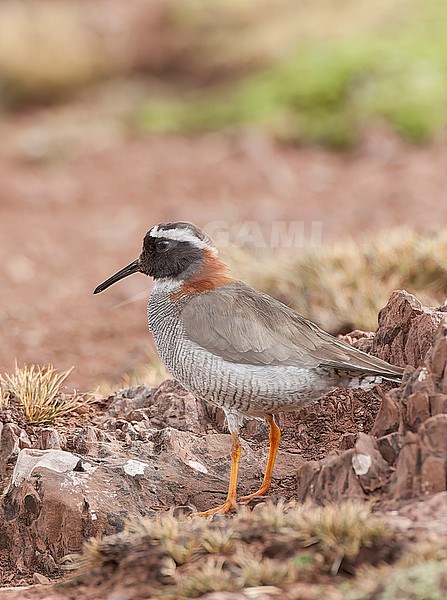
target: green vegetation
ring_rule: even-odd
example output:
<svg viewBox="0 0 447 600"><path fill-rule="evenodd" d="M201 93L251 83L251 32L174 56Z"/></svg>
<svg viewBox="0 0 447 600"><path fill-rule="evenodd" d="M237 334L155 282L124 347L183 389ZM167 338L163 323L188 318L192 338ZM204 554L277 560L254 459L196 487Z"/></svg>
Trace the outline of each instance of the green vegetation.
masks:
<svg viewBox="0 0 447 600"><path fill-rule="evenodd" d="M408 567L400 567L369 573L374 583L361 585L348 594L348 600L383 600L393 600L401 598L407 600L444 600L447 596L447 561L439 561L430 560Z"/></svg>
<svg viewBox="0 0 447 600"><path fill-rule="evenodd" d="M339 147L351 145L364 126L376 121L389 123L398 133L411 140L422 142L437 134L446 124L447 98L447 4L441 0L378 0L374 3L363 0L321 0L317 3L278 0L274 7L266 0L246 0L242 3L228 0L174 0L152 19L149 5L146 20L128 18L119 37L106 25L98 31L92 25L92 14L80 3L66 0L58 3L42 1L32 10L23 3L5 2L0 11L0 74L1 107L12 108L36 101L53 101L98 80L143 71L163 82L163 86L154 86L154 96L137 121L151 131L195 132L247 126L259 127L280 140L302 143L317 142ZM144 26L157 38L157 58L153 60L153 47L128 42L140 34ZM150 29L158 21L157 30ZM165 98L158 92L165 89Z"/></svg>
<svg viewBox="0 0 447 600"><path fill-rule="evenodd" d="M402 2L400 17L387 21L373 31L361 31L326 41L311 39L300 41L293 55L279 64L234 84L227 84L211 91L193 92L186 101L151 102L142 114L141 124L149 130L195 132L247 125L259 126L279 139L294 142L320 142L342 148L352 143L366 122L384 120L403 136L418 142L427 141L447 123L447 4L441 0Z"/></svg>

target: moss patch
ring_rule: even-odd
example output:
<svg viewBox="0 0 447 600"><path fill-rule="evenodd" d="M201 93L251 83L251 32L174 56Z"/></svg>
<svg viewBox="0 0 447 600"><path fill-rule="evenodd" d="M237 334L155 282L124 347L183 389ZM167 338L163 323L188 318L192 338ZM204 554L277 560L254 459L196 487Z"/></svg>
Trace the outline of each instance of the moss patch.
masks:
<svg viewBox="0 0 447 600"><path fill-rule="evenodd" d="M398 22L386 22L383 27L372 32L351 33L342 39L332 39L328 42L309 40L298 42L295 53L280 64L255 75L251 75L235 85L226 85L210 92L195 92L185 100L161 103L151 102L142 113L141 124L149 130L195 132L245 125L258 125L279 139L295 142L319 142L338 147L345 147L354 141L365 123L379 119L387 121L403 136L417 142L426 141L445 125L447 116L447 5L440 0L417 0L408 3Z"/></svg>

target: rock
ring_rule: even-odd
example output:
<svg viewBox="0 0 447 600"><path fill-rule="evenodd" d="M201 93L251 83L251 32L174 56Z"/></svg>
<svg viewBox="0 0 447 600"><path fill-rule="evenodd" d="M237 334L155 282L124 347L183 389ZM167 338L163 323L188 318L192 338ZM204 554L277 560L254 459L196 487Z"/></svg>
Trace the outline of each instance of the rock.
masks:
<svg viewBox="0 0 447 600"><path fill-rule="evenodd" d="M441 324L432 350L430 363L431 367L431 371L436 381L436 386L440 393L441 394L447 394L447 321L445 317Z"/></svg>
<svg viewBox="0 0 447 600"><path fill-rule="evenodd" d="M61 449L62 445L60 433L55 428L49 427L44 427L40 432L40 436L38 442L38 448L43 450L52 449Z"/></svg>
<svg viewBox="0 0 447 600"><path fill-rule="evenodd" d="M107 446L106 457L101 459L78 456L67 451L26 449L20 451L11 481L2 503L5 519L2 537L8 545L8 555L12 564L22 563L24 570L33 570L49 576L64 555L79 550L85 540L92 536L113 534L121 531L126 520L131 517L148 516L159 510L181 504L203 509L222 503L226 493L229 469L230 436L226 434L212 434L200 435L167 427L159 430L150 430L154 441L147 443L137 440L124 443L113 441L98 442L102 447ZM244 475L240 487L241 494L257 489L264 460L259 452L257 457L245 441L242 465Z"/></svg>
<svg viewBox="0 0 447 600"><path fill-rule="evenodd" d="M381 358L396 365L417 367L423 364L433 345L438 327L446 313L447 307L436 309L425 307L412 295L405 291L400 290L392 293L387 304L380 312L378 318L379 326L372 345L372 353Z"/></svg>
<svg viewBox="0 0 447 600"><path fill-rule="evenodd" d="M118 417L124 417L131 411L141 408L150 406L152 397L153 390L150 386L141 385L121 390L116 394L114 399L108 408L108 412L111 416Z"/></svg>
<svg viewBox="0 0 447 600"><path fill-rule="evenodd" d="M303 473L309 472L309 466L311 477L309 482L300 493L300 500L312 499L318 502L323 498L331 502L336 502L346 498L355 499L363 499L365 495L355 474L352 468L350 450L339 456L335 451L315 465L315 464L307 466L307 463L302 470ZM301 483L302 478L299 473L298 477Z"/></svg>
<svg viewBox="0 0 447 600"><path fill-rule="evenodd" d="M363 433L359 433L354 447L341 453L333 452L326 458L320 461L308 461L298 469L298 477L299 501L310 499L317 501L339 501L348 499L365 499L372 493L386 486L391 472L388 464L382 456L374 439Z"/></svg>
<svg viewBox="0 0 447 600"><path fill-rule="evenodd" d="M1 470L1 465L7 463L12 458L19 453L20 449L25 448L31 448L31 442L25 430L14 423L9 422L3 423L0 422L0 468Z"/></svg>
<svg viewBox="0 0 447 600"><path fill-rule="evenodd" d="M388 464L383 458L377 446L377 442L370 436L363 433L359 433L357 441L352 451L351 461L352 467L359 480L363 490L368 494L372 493L381 488L385 487L391 472Z"/></svg>
<svg viewBox="0 0 447 600"><path fill-rule="evenodd" d="M438 329L435 342L425 364L407 375L402 385L388 394L388 399L400 412L399 432L401 449L397 457L395 475L391 483L389 493L391 497L405 499L435 493L446 490L447 454L447 415L445 411L447 404L447 396L444 392L447 360L447 318L445 316Z"/></svg>
<svg viewBox="0 0 447 600"><path fill-rule="evenodd" d="M202 403L197 401L192 394L185 389L181 384L174 380L167 380L160 385L158 389L154 392L153 401L147 412L148 418L152 427L161 428L168 426L173 427L182 431L188 431L198 433L206 433L210 430L209 421L204 410Z"/></svg>
<svg viewBox="0 0 447 600"><path fill-rule="evenodd" d="M34 572L33 577L33 583L37 584L46 585L50 584L50 579L49 579L45 576L37 572Z"/></svg>
<svg viewBox="0 0 447 600"><path fill-rule="evenodd" d="M439 414L428 419L423 425L420 430L418 448L421 463L420 470L420 493L434 493L446 490L447 456L447 414Z"/></svg>
<svg viewBox="0 0 447 600"><path fill-rule="evenodd" d="M30 448L31 442L24 429L23 429L16 424L11 422L2 423L0 420L0 495L3 491L5 486L8 486L10 476L13 470L14 463L21 448ZM0 535L1 533L1 516L0 518Z"/></svg>
<svg viewBox="0 0 447 600"><path fill-rule="evenodd" d="M364 332L359 330L355 330L347 334L339 336L344 342L357 348L365 352L370 353L372 349L373 341L375 333L371 332Z"/></svg>
<svg viewBox="0 0 447 600"><path fill-rule="evenodd" d="M400 412L398 403L389 396L391 395L382 395L382 401L372 429L372 435L379 437L387 435L398 430L400 420Z"/></svg>
<svg viewBox="0 0 447 600"><path fill-rule="evenodd" d="M86 455L93 458L104 458L109 455L110 449L110 442L114 441L113 435L98 428L90 425L89 425L78 430L72 440L67 444L71 450L82 455Z"/></svg>
<svg viewBox="0 0 447 600"><path fill-rule="evenodd" d="M394 465L396 461L398 454L400 450L400 437L398 433L394 432L379 438L376 440L378 448L382 456L386 461L390 465Z"/></svg>
<svg viewBox="0 0 447 600"><path fill-rule="evenodd" d="M20 451L12 476L9 487L6 494L11 490L20 486L23 482L31 477L36 469L41 468L45 468L58 473L64 473L72 471L78 463L80 458L68 452L60 450L47 450L25 449Z"/></svg>
<svg viewBox="0 0 447 600"><path fill-rule="evenodd" d="M422 542L427 542L427 530L430 531L433 540L437 538L443 543L447 532L447 492L444 491L435 495L431 498L415 503L407 504L400 509L398 514L401 519L407 519L406 523L402 521L403 527L406 531L412 530L416 533L421 531L423 534ZM388 515L391 524L395 524L396 513L394 512Z"/></svg>
<svg viewBox="0 0 447 600"><path fill-rule="evenodd" d="M340 450L345 450L353 448L356 442L357 438L357 434L355 433L349 433L351 432L342 434L340 441Z"/></svg>
<svg viewBox="0 0 447 600"><path fill-rule="evenodd" d="M445 313L440 313L433 316L432 326L439 318L443 319L437 327L430 351L426 354L423 364L416 368L407 367L403 377L402 385L386 394L383 398L372 432L375 436L383 436L398 430L402 433L409 431L417 432L422 423L434 415L445 413L447 409L447 396L445 392L447 375L446 367L447 361L447 320ZM425 310L419 314L428 318L429 312ZM424 345L413 340L414 347L420 347ZM424 337L428 327L426 319L423 333Z"/></svg>

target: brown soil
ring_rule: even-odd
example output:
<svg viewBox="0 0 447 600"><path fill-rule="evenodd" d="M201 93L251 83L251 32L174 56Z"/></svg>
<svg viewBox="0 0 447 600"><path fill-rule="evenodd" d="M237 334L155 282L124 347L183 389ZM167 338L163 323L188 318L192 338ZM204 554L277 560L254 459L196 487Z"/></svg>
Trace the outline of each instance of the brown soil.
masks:
<svg viewBox="0 0 447 600"><path fill-rule="evenodd" d="M12 370L16 357L19 362L53 363L60 368L76 367L69 383L81 389L92 388L103 380L116 380L136 362L144 361L151 343L145 324L145 299L151 282L141 276L131 278L99 297L91 296L94 286L138 255L142 237L150 226L160 221L186 219L205 225L219 220L233 224L256 219L266 232L272 220L304 220L306 235L313 221L322 221L323 242L342 235L360 236L367 231L403 225L429 231L447 220L447 172L445 168L445 146L441 142L425 148L405 145L386 132L372 132L354 153L337 154L318 148L294 148L278 146L252 133L226 137L211 135L201 137L108 135L97 129L94 114L89 117L90 128L79 121L79 136L60 148L54 139L63 125L48 125L48 113L44 110L11 118L0 125L0 220L2 224L0 274L2 281L0 372Z"/></svg>

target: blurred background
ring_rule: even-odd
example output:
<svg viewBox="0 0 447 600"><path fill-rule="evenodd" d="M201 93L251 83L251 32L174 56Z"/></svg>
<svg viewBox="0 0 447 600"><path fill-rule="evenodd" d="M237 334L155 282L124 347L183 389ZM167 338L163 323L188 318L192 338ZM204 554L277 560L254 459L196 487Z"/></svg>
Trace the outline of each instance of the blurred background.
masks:
<svg viewBox="0 0 447 600"><path fill-rule="evenodd" d="M237 275L300 310L333 333L375 328L378 311L394 288L404 287L431 304L443 304L447 286L447 136L447 2L440 0L243 0L5 0L0 3L0 337L0 372L13 370L14 363L52 363L60 369L76 366L69 382L84 391L108 381L113 385L159 375L146 325L145 303L151 281L136 275L95 298L91 291L100 282L138 256L145 231L158 222L189 219L216 236Z"/></svg>

